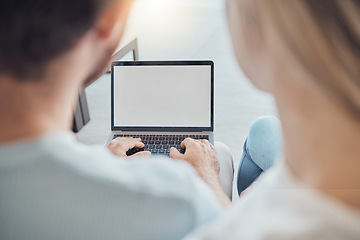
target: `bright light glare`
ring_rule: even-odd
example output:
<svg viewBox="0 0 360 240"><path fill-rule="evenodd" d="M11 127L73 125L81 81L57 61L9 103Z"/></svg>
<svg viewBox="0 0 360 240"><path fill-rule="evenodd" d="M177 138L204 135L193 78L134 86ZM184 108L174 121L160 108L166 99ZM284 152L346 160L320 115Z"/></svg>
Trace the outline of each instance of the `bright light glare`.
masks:
<svg viewBox="0 0 360 240"><path fill-rule="evenodd" d="M205 38L209 37L211 33L217 25L223 11L222 4L224 0L136 0L129 18L127 28L125 34L119 47L123 46L134 38L138 38L139 50L140 59L162 59L189 58L201 45Z"/></svg>
<svg viewBox="0 0 360 240"><path fill-rule="evenodd" d="M148 1L150 6L156 7L160 7L166 3L166 0L165 1L163 0L146 0Z"/></svg>

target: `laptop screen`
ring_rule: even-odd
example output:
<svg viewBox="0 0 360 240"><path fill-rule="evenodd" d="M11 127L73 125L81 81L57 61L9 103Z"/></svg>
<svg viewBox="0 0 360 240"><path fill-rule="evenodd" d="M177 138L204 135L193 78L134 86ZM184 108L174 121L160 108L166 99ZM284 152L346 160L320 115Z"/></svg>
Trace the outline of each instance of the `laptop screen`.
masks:
<svg viewBox="0 0 360 240"><path fill-rule="evenodd" d="M118 128L198 128L208 129L212 127L213 104L212 100L213 90L213 62L201 62L203 63L192 62L188 64L181 62L120 62L113 64L112 68L113 78L113 127Z"/></svg>

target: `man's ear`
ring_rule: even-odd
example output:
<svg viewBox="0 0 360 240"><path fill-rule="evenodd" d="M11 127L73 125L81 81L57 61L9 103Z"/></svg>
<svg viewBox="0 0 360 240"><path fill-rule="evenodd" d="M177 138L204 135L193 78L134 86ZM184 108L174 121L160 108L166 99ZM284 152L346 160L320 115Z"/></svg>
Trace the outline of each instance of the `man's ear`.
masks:
<svg viewBox="0 0 360 240"><path fill-rule="evenodd" d="M126 20L127 20L132 2L132 0L122 0L120 1L116 1L109 6L105 8L97 19L96 28L98 35L101 39L108 39L112 36L114 32L123 32L126 24Z"/></svg>

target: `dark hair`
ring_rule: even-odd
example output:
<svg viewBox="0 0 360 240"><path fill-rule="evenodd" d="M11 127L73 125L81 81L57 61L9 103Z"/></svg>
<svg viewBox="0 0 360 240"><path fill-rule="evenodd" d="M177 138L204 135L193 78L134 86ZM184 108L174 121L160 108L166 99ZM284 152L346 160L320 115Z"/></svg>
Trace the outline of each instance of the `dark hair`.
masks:
<svg viewBox="0 0 360 240"><path fill-rule="evenodd" d="M47 64L72 48L79 40L93 25L98 15L108 0L0 0L0 75L4 74L8 74L13 76L21 81L25 79L31 79L34 81L42 76L45 72Z"/></svg>

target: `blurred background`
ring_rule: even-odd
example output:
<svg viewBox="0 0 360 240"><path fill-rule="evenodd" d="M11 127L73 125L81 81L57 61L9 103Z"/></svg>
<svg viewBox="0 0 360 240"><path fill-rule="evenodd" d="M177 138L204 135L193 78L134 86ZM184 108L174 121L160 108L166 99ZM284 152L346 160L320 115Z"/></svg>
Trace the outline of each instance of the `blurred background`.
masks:
<svg viewBox="0 0 360 240"><path fill-rule="evenodd" d="M239 163L242 152L242 147L247 135L251 122L261 115L276 115L276 111L273 98L269 95L254 88L239 68L232 51L232 45L227 26L226 17L225 0L135 0L128 23L126 32L119 47L120 48L135 38L138 39L139 60L213 60L215 64L215 140L223 142L232 149L236 169ZM110 132L110 74L105 74L96 82L86 89L90 112L91 120L77 135L79 140L87 144L104 144ZM143 107L147 107L145 102Z"/></svg>

